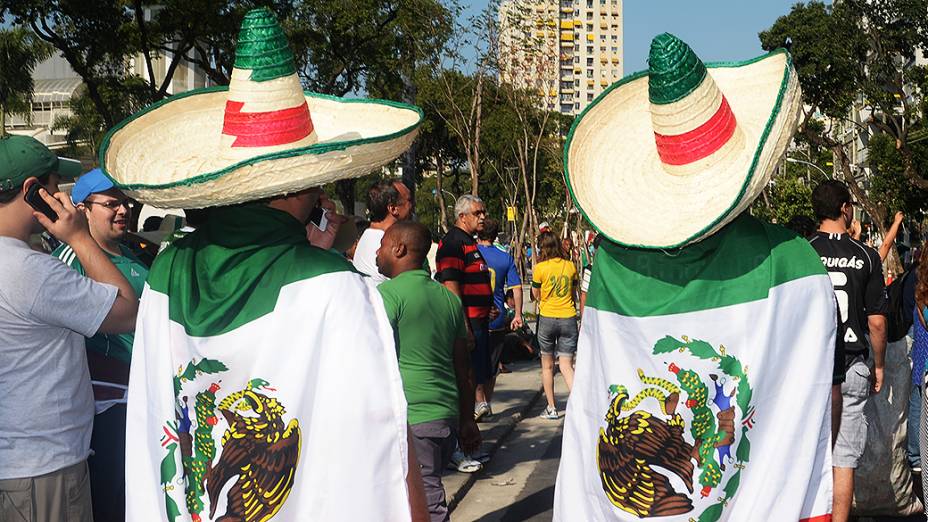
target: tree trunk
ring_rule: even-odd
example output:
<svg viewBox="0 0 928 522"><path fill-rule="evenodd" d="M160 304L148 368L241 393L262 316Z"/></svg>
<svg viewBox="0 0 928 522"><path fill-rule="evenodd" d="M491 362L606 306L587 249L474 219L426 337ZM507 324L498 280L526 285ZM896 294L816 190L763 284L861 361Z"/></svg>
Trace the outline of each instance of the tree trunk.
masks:
<svg viewBox="0 0 928 522"><path fill-rule="evenodd" d="M5 137L7 133L5 127L5 117L6 111L5 113L6 108L4 104L0 104L0 138Z"/></svg>
<svg viewBox="0 0 928 522"><path fill-rule="evenodd" d="M480 168L480 142L482 118L482 101L483 73L478 71L477 78L477 83L475 89L475 93L476 115L474 123L474 134L472 144L473 153L472 154L473 162L470 166L471 182L471 194L478 196L478 191Z"/></svg>
<svg viewBox="0 0 928 522"><path fill-rule="evenodd" d="M346 215L354 215L355 197L355 191L356 179L346 179L337 181L335 187L337 196L343 206Z"/></svg>
<svg viewBox="0 0 928 522"><path fill-rule="evenodd" d="M447 213L446 213L443 189L443 168L444 164L441 154L438 154L436 158L436 197L439 209L439 214L440 218L439 225L442 233L447 233L448 229Z"/></svg>

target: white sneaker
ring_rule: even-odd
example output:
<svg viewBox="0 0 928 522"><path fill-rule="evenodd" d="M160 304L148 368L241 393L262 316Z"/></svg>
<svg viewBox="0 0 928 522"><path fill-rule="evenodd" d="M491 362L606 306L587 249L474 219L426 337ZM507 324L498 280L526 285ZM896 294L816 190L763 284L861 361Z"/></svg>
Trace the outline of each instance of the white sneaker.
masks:
<svg viewBox="0 0 928 522"><path fill-rule="evenodd" d="M452 455L451 460L449 463L448 467L463 473L473 473L482 469L482 463L469 457L460 450L456 450Z"/></svg>
<svg viewBox="0 0 928 522"><path fill-rule="evenodd" d="M545 408L544 412L539 417L546 419L555 420L559 419L559 415L555 407L549 407L551 406Z"/></svg>
<svg viewBox="0 0 928 522"><path fill-rule="evenodd" d="M487 402L479 402L475 407L475 414L474 412L475 421L479 421L481 418L485 417L492 416L492 412L490 406Z"/></svg>

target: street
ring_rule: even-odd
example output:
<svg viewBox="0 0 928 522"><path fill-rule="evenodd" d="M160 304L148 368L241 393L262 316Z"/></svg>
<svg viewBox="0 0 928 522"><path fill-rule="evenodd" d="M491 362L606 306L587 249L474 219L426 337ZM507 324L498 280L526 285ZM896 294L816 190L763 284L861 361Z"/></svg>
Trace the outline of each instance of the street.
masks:
<svg viewBox="0 0 928 522"><path fill-rule="evenodd" d="M450 470L444 480L454 522L484 521L488 522L551 521L555 481L560 460L563 413L566 406L567 390L562 377L557 374L555 383L557 407L562 416L557 421L539 418L546 404L541 389L539 365L537 361L509 364L512 373L499 376L494 404L495 415L492 421L479 424L485 441L481 450L493 456L483 470L471 476Z"/></svg>

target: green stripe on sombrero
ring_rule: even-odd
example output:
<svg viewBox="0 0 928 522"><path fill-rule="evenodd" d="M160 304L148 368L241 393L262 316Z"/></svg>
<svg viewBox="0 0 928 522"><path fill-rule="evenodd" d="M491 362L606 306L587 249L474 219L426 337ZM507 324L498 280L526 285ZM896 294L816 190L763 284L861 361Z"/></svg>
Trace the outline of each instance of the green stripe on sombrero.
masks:
<svg viewBox="0 0 928 522"><path fill-rule="evenodd" d="M247 69L252 71L250 79L258 82L270 80L296 73L294 58L286 37L272 11L266 7L249 11L243 21L238 38L235 57L234 67L240 69Z"/></svg>
<svg viewBox="0 0 928 522"><path fill-rule="evenodd" d="M663 33L652 40L648 62L649 66L649 98L651 103L660 105L673 103L687 96L700 86L707 74L707 68L687 44L675 36L668 33Z"/></svg>
<svg viewBox="0 0 928 522"><path fill-rule="evenodd" d="M747 214L743 214L719 232L706 239L670 255L662 251L626 248L607 241L602 242L597 252L586 304L595 309L633 317L650 317L706 310L764 299L774 287L800 278L826 274L820 259L807 241L785 228L763 223Z"/></svg>
<svg viewBox="0 0 928 522"><path fill-rule="evenodd" d="M339 255L311 246L306 239L305 227L289 214L257 203L231 207L219 207L210 211L206 224L174 242L157 257L149 273L148 285L150 289L168 296L170 320L182 325L189 336L208 337L226 333L274 311L281 289L288 284L335 272L354 272L353 266ZM307 307L307 313L319 313Z"/></svg>

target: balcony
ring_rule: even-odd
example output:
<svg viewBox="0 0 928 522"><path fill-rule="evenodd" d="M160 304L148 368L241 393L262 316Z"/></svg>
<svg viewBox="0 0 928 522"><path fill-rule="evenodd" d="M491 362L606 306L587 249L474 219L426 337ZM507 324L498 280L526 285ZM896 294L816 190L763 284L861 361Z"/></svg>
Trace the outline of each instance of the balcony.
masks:
<svg viewBox="0 0 928 522"><path fill-rule="evenodd" d="M571 89L563 89L562 92L563 95L573 95L574 93L574 89L570 88Z"/></svg>
<svg viewBox="0 0 928 522"><path fill-rule="evenodd" d="M592 34L587 34L587 40L591 42L594 41L594 35Z"/></svg>
<svg viewBox="0 0 928 522"><path fill-rule="evenodd" d="M566 31L562 31L560 34L560 40L563 42L571 42L573 41L575 36L573 32Z"/></svg>
<svg viewBox="0 0 928 522"><path fill-rule="evenodd" d="M561 10L562 13L567 14L573 14L574 9L570 7L562 7Z"/></svg>
<svg viewBox="0 0 928 522"><path fill-rule="evenodd" d="M600 28L604 30L607 29L608 29L608 23L604 20L603 19L600 23Z"/></svg>
<svg viewBox="0 0 928 522"><path fill-rule="evenodd" d="M619 62L619 58L617 56L613 56L611 60L613 64L618 64Z"/></svg>
<svg viewBox="0 0 928 522"><path fill-rule="evenodd" d="M573 21L571 20L562 20L560 23L560 28L568 30L573 29L574 25Z"/></svg>
<svg viewBox="0 0 928 522"><path fill-rule="evenodd" d="M562 39L560 42L561 47L565 49L562 50L571 49L573 48L573 42L571 41Z"/></svg>

